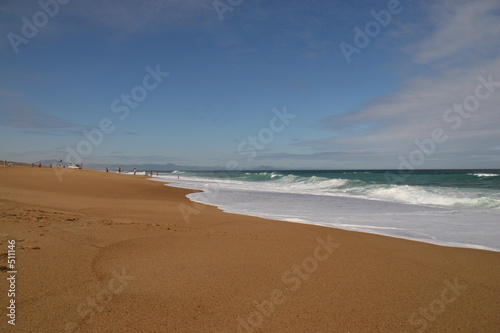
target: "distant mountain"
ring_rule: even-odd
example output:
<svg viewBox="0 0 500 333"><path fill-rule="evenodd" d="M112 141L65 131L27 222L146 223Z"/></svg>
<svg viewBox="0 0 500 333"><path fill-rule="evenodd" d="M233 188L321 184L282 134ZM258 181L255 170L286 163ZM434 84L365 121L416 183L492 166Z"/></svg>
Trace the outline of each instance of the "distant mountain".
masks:
<svg viewBox="0 0 500 333"><path fill-rule="evenodd" d="M133 170L135 167L137 170L166 171L173 171L177 170L182 171L223 171L227 169L220 166L194 166L178 165L173 163L161 164L145 163L147 164L114 164L92 163L84 163L83 166L85 169L102 170L108 169L113 170L120 168L123 170ZM40 161L43 165L47 167L52 164L53 167L60 166L68 167L71 164L67 162L60 162L60 160L54 159L49 159L34 162L37 166ZM272 166L262 165L255 167L244 167L243 170L283 170L288 168L277 168Z"/></svg>
<svg viewBox="0 0 500 333"><path fill-rule="evenodd" d="M167 171L173 171L177 170L190 171L215 170L223 170L223 168L219 166L209 167L187 166L176 165L172 163L162 164L102 164L90 163L83 166L89 169L103 170L107 168L112 169L116 169L120 167L124 170L131 170L135 168L138 170Z"/></svg>
<svg viewBox="0 0 500 333"><path fill-rule="evenodd" d="M123 170L132 170L135 168L138 170L165 171L173 171L177 170L182 171L221 171L226 170L224 167L218 166L203 167L199 166L191 166L179 165L171 163L163 164L109 164L87 163L89 164L84 164L84 168L91 169L100 170L104 170L108 168L112 170L120 168ZM257 166L259 167L243 168L246 170L278 170L277 168L270 166Z"/></svg>
<svg viewBox="0 0 500 333"><path fill-rule="evenodd" d="M272 166L268 166L262 165L263 166L259 166L247 169L248 170L266 170L264 171L271 170L283 170L287 168L277 168Z"/></svg>

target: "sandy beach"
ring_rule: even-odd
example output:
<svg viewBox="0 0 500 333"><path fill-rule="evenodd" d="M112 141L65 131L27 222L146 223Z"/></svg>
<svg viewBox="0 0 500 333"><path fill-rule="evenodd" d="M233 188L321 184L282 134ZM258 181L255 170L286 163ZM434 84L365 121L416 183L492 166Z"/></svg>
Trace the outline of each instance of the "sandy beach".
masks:
<svg viewBox="0 0 500 333"><path fill-rule="evenodd" d="M295 223L275 221L221 212L218 208L192 203L185 195L193 191L169 187L141 176L123 175L86 170L66 170L58 177L56 170L48 168L12 167L0 169L0 200L1 332L333 332L338 333L395 332L500 332L500 253L479 250L445 247L388 237ZM8 242L15 244L15 273L8 273ZM14 300L15 311L6 309ZM15 296L9 295L13 285Z"/></svg>

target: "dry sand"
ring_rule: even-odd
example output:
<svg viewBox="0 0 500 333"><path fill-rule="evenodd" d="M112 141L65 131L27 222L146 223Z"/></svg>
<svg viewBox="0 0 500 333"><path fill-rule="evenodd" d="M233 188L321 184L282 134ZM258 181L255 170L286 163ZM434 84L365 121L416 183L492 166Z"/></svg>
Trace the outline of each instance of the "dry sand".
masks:
<svg viewBox="0 0 500 333"><path fill-rule="evenodd" d="M191 191L169 187L141 176L130 176L84 170L65 171L60 182L53 169L13 167L0 170L0 266L7 266L8 240L16 240L16 326L9 325L6 313L9 299L6 267L1 273L1 332L333 332L337 333L398 332L500 332L500 253L477 250L444 247L381 236L223 213L216 208L192 203L184 196Z"/></svg>

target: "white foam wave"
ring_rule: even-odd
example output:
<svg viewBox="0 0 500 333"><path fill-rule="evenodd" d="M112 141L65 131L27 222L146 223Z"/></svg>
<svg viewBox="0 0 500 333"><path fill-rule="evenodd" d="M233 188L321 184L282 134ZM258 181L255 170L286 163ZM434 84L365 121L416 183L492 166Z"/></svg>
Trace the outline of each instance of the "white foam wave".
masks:
<svg viewBox="0 0 500 333"><path fill-rule="evenodd" d="M500 176L500 174L488 173L468 173L468 175L470 175L480 177L493 177Z"/></svg>
<svg viewBox="0 0 500 333"><path fill-rule="evenodd" d="M230 178L210 178L210 176L195 175L189 174L179 180L172 174L161 176L157 180L168 181L171 186L203 190L203 192L187 195L191 200L216 206L225 211L299 223L306 223L417 240L441 245L467 247L499 251L498 242L500 236L499 209L482 209L500 206L500 195L498 191L461 188L379 184L365 182L357 180L335 179L320 177L302 177L295 175L282 175L272 178L251 180L254 173L238 179Z"/></svg>
<svg viewBox="0 0 500 333"><path fill-rule="evenodd" d="M380 185L360 189L360 196L369 199L374 199L412 204L421 205L473 208L489 209L494 208L500 208L500 197L487 197L482 193L471 189L467 191L463 189L459 190L454 188L442 188L436 187L432 188L406 185L380 186Z"/></svg>
<svg viewBox="0 0 500 333"><path fill-rule="evenodd" d="M318 176L304 177L291 174L285 175L263 172L258 174L270 178L253 181L248 179L214 178L197 176L181 177L181 181L191 182L191 188L213 189L241 190L261 192L304 194L327 196L350 197L418 205L427 205L431 206L488 209L500 209L500 193L496 191L479 190L447 187L431 187L403 185L371 184L354 180L336 178L332 179ZM248 173L247 177L256 173Z"/></svg>

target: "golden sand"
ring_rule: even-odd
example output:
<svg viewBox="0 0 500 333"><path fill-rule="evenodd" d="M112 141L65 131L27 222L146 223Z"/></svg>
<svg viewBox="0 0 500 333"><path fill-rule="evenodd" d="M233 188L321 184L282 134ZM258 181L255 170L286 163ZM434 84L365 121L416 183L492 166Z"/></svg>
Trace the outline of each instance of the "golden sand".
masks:
<svg viewBox="0 0 500 333"><path fill-rule="evenodd" d="M388 237L315 226L268 220L222 212L216 208L190 202L185 196L192 191L168 187L140 176L122 175L85 170L65 171L59 178L51 168L12 167L0 169L0 220L1 332L332 332L336 333L407 332L500 332L500 253L478 250L444 247ZM16 274L8 273L8 241L16 240ZM8 323L7 308L13 298L16 306L14 326ZM8 297L10 275L15 275L15 297Z"/></svg>

